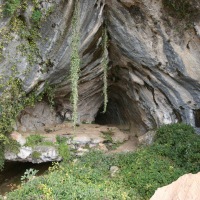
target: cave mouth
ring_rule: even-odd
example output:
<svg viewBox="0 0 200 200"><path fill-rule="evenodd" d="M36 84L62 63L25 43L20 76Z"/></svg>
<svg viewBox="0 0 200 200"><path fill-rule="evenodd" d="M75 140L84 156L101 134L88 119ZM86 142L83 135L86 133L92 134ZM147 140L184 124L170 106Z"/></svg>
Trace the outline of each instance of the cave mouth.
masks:
<svg viewBox="0 0 200 200"><path fill-rule="evenodd" d="M101 125L107 125L111 124L116 125L123 125L129 122L124 119L124 113L122 113L120 107L119 103L115 100L111 99L108 100L107 109L105 113L103 113L104 105L105 104L102 104L98 111L96 116L95 119L95 123Z"/></svg>
<svg viewBox="0 0 200 200"><path fill-rule="evenodd" d="M103 113L103 109L104 105L102 104L97 113L95 119L95 123L101 125L113 125L119 127L123 129L129 129L129 131L135 135L141 135L147 132L148 131L148 127L147 126L143 120L143 116L139 108L139 105L137 101L135 101L129 97L125 91L118 87L114 86L110 88L109 89L109 96L106 113Z"/></svg>
<svg viewBox="0 0 200 200"><path fill-rule="evenodd" d="M39 171L37 173L36 175L40 175L39 176L47 172L48 169L51 165L52 167L52 162L41 163L39 164L34 164L30 162L19 162L11 161L5 163L4 168L0 173L0 195L6 195L4 194L13 190L13 189L17 189L18 185L22 184L21 183L21 178L24 174L26 170L31 168Z"/></svg>

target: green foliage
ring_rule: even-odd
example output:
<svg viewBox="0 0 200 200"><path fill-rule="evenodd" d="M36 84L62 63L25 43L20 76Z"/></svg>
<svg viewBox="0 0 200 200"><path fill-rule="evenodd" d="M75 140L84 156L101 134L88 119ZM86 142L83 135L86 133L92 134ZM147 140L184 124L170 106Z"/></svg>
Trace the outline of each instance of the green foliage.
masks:
<svg viewBox="0 0 200 200"><path fill-rule="evenodd" d="M190 172L196 173L200 171L200 136L195 133L194 128L189 125L178 123L177 124L167 125L162 127L157 130L156 141L155 149L158 149L159 153L164 156L166 156L173 160L178 166L183 167L189 171Z"/></svg>
<svg viewBox="0 0 200 200"><path fill-rule="evenodd" d="M87 155L77 162L75 163L65 163L59 166L58 165L54 166L50 173L42 177L38 177L24 185L20 189L8 194L7 197L8 200L16 199L16 195L19 200L32 198L35 199L40 199L41 195L45 199L54 199L58 200L69 199L76 199L91 200L98 199L121 200L140 200L140 197L136 193L134 189L124 185L122 181L117 182L117 180L111 178L109 170L111 157L108 157L98 152L92 152L91 154Z"/></svg>
<svg viewBox="0 0 200 200"><path fill-rule="evenodd" d="M44 87L43 93L46 98L46 99L51 107L52 109L54 107L55 103L54 99L55 97L55 87L54 87L48 84L50 83L47 82Z"/></svg>
<svg viewBox="0 0 200 200"><path fill-rule="evenodd" d="M31 93L27 95L22 89L22 85L20 80L12 77L11 77L7 80L2 80L2 82L6 83L1 85L3 91L2 92L0 102L0 116L1 114L0 123L0 134L5 135L9 133L13 130L13 126L16 118L23 109L27 106L33 106L35 103L40 97L36 97L34 91ZM3 87L7 86L6 87L6 88Z"/></svg>
<svg viewBox="0 0 200 200"><path fill-rule="evenodd" d="M72 39L71 46L72 50L71 55L71 63L70 72L71 90L71 102L73 109L72 118L74 126L75 128L78 118L78 95L78 85L80 68L80 64L79 47L80 38L79 33L79 25L78 21L79 13L78 4L76 1L75 6L75 8L72 20Z"/></svg>
<svg viewBox="0 0 200 200"><path fill-rule="evenodd" d="M33 134L35 135L31 135L26 138L26 142L25 146L33 147L34 146L40 145L43 141L44 137L38 134Z"/></svg>
<svg viewBox="0 0 200 200"><path fill-rule="evenodd" d="M108 73L107 74L108 68L108 51L107 53L108 39L107 30L105 27L103 34L103 58L102 62L104 74L103 77L104 86L103 88L104 102L104 106L103 113L105 113L107 109L108 98L107 91L108 85L107 81Z"/></svg>
<svg viewBox="0 0 200 200"><path fill-rule="evenodd" d="M59 154L62 158L64 162L69 161L69 160L71 156L69 148L67 143L63 142L59 144L58 149Z"/></svg>
<svg viewBox="0 0 200 200"><path fill-rule="evenodd" d="M71 156L68 144L67 143L67 138L59 135L57 135L56 138L56 140L58 144L58 150L59 154L62 158L64 162L69 161L69 160Z"/></svg>
<svg viewBox="0 0 200 200"><path fill-rule="evenodd" d="M5 150L4 148L5 152L6 152L6 151L14 153L19 153L20 145L17 141L10 138L9 138L7 143L5 145Z"/></svg>
<svg viewBox="0 0 200 200"><path fill-rule="evenodd" d="M24 0L4 0L3 5L3 11L4 17L10 17L9 22L5 27L3 26L0 30L0 35L1 39L0 44L0 59L4 59L3 49L13 40L13 36L17 34L21 39L22 42L17 48L22 56L25 56L29 62L30 66L24 73L24 74L28 73L31 69L30 67L38 62L38 58L40 54L39 50L37 46L37 40L41 37L39 33L39 28L38 24L42 17L42 13L39 8L40 6L40 0L30 0L32 1ZM12 132L15 122L16 118L25 107L29 106L33 106L36 102L41 100L44 96L44 92L39 95L36 95L37 85L34 90L28 94L23 91L22 86L20 79L16 78L19 75L16 71L16 66L13 66L11 70L11 77L0 77L0 90L1 94L0 105L0 148L2 153L7 147L5 146L8 142L8 137L10 132ZM28 3L32 3L33 7L32 21L33 21L30 28L26 23L25 17L23 15L27 7ZM52 106L54 97L53 90L47 89L46 92L49 101ZM3 159L0 159L0 166L3 166ZM14 145L13 148L17 146L13 142L9 144Z"/></svg>
<svg viewBox="0 0 200 200"><path fill-rule="evenodd" d="M34 10L32 14L32 19L34 23L39 24L40 21L42 17L42 15L41 11L37 9L38 10Z"/></svg>
<svg viewBox="0 0 200 200"><path fill-rule="evenodd" d="M20 0L6 0L5 6L4 9L4 14L8 16L10 16L14 14L17 10L18 9L20 8L21 4L22 1Z"/></svg>
<svg viewBox="0 0 200 200"><path fill-rule="evenodd" d="M138 151L134 154L130 154L126 156L120 154L117 161L121 169L120 174L123 178L123 182L133 188L137 189L138 192L143 199L149 199L154 193L157 188L166 185L170 183L178 178L186 172L185 170L178 167L169 159L165 157L160 156L154 151L150 148L146 148Z"/></svg>
<svg viewBox="0 0 200 200"><path fill-rule="evenodd" d="M22 18L14 17L10 22L12 29L11 27L11 32L14 32L18 34L24 42L20 44L17 48L20 52L22 56L26 57L28 61L31 66L36 63L39 55L39 50L37 46L37 40L41 37L38 30L38 27L32 27L31 29L27 28L27 26L26 22L21 19Z"/></svg>
<svg viewBox="0 0 200 200"><path fill-rule="evenodd" d="M37 96L36 97L35 91L37 90L37 86L31 93L27 94L23 91L21 81L13 77L16 76L16 70L14 65L13 67L13 73L11 77L6 79L7 78L1 80L0 88L2 91L0 102L0 147L2 151L9 150L17 152L19 145L13 141L9 139L8 140L9 134L13 131L13 127L15 123L15 121L17 117L24 108L28 106L34 106L36 102L41 100L43 98L44 94L48 92L50 90L44 90L44 92ZM39 135L32 135L28 137L26 145L29 146L33 146L38 144L49 145L51 145L46 143L44 140L42 144L43 137ZM3 160L5 159L0 159L0 170L3 165ZM52 96L51 93L50 96Z"/></svg>
<svg viewBox="0 0 200 200"><path fill-rule="evenodd" d="M63 136L57 135L56 136L56 141L58 144L65 143L67 142L67 138Z"/></svg>
<svg viewBox="0 0 200 200"><path fill-rule="evenodd" d="M38 171L39 170L37 170L30 168L31 169L27 169L24 174L21 178L21 180L22 184L23 184L28 181L32 180L34 176L35 176Z"/></svg>
<svg viewBox="0 0 200 200"><path fill-rule="evenodd" d="M51 190L51 199L83 199L87 200L98 199L113 199L117 200L128 199L132 200L149 199L157 188L167 184L177 179L181 175L186 172L182 169L178 168L172 161L159 155L151 149L141 149L135 153L131 153L111 155L106 155L101 152L93 151L80 158L76 163L70 162L59 165L57 164L51 168L49 174L35 179L30 184L28 183L20 189L8 194L8 200L14 199L17 195L21 199L28 199L33 196L37 199L40 195L44 195L43 190L38 190L42 185ZM110 166L118 166L120 169L116 176L112 177L110 175Z"/></svg>

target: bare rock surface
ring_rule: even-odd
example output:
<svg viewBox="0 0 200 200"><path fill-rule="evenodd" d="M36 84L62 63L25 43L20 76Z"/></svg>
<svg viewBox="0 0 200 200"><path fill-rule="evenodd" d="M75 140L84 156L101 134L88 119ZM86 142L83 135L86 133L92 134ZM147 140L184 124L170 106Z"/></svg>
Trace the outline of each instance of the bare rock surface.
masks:
<svg viewBox="0 0 200 200"><path fill-rule="evenodd" d="M138 137L138 140L140 144L145 145L151 145L153 143L155 135L156 135L156 131L149 131L143 135Z"/></svg>
<svg viewBox="0 0 200 200"><path fill-rule="evenodd" d="M188 174L184 175L177 180L172 183L168 185L158 189L150 200L193 200L200 200L200 172L196 174Z"/></svg>

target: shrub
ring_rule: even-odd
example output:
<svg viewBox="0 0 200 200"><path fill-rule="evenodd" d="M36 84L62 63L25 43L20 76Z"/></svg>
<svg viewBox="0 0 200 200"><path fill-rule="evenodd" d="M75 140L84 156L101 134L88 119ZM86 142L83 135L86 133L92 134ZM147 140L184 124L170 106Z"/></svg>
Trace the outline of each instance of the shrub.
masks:
<svg viewBox="0 0 200 200"><path fill-rule="evenodd" d="M163 126L157 130L156 140L156 144L154 146L155 151L156 151L161 155L169 157L172 160L178 165L187 169L189 173L190 172L196 173L200 171L200 136L196 134L194 128L189 125L178 123L177 124L167 125Z"/></svg>
<svg viewBox="0 0 200 200"><path fill-rule="evenodd" d="M29 182L18 190L8 194L8 200L14 199L17 195L19 200L24 199L28 199L33 196L36 200L42 195L44 195L43 187L49 188L51 189L51 199L83 199L87 200L100 199L113 199L117 200L128 199L132 200L149 199L156 189L169 183L177 179L181 175L185 173L185 171L179 168L170 160L159 155L149 148L139 150L135 153L129 153L114 155L106 155L101 152L95 151L89 153L80 158L76 163L70 162L60 164L60 167L56 165L57 170L53 170L47 175L35 179L29 183ZM115 165L120 168L119 172L113 177L110 176L110 167ZM43 186L41 189L41 183Z"/></svg>
<svg viewBox="0 0 200 200"><path fill-rule="evenodd" d="M64 160L65 162L69 160L70 158L70 151L68 145L65 143L60 143L58 147L58 149L59 155L63 158L63 162Z"/></svg>

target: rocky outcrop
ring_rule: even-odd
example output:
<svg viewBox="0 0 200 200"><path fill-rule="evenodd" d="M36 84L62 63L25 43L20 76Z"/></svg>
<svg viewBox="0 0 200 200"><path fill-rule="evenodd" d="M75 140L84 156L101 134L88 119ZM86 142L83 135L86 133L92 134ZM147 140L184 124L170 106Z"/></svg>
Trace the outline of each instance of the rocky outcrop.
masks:
<svg viewBox="0 0 200 200"><path fill-rule="evenodd" d="M161 1L143 0L139 1L135 0L95 0L91 1L83 0L78 2L80 9L80 44L79 51L81 58L81 68L79 84L79 121L105 123L128 124L131 131L140 136L148 130L161 125L181 121L188 123L197 128L200 128L200 78L199 61L200 53L199 49L200 43L199 33L200 25L200 20L196 17L195 21L189 21L191 27L183 29L184 20L176 19L176 15L171 16ZM9 75L11 66L15 63L20 74L18 75L23 82L24 89L29 93L37 84L39 92L43 90L45 82L55 86L56 111L63 118L70 116L72 110L69 102L71 89L69 79L72 31L71 21L76 1L71 0L65 1L57 0L53 2L42 1L41 7L44 11L53 5L53 10L41 24L40 32L41 38L37 40L39 55L30 69L26 55L20 53L18 46L28 42L23 40L14 32L11 40L3 51L4 58L1 62L1 75ZM102 32L105 26L109 34L108 51L109 62L108 93L109 99L107 113L103 115L101 107L103 103L103 76L102 61L103 57L102 38ZM10 18L4 18L0 23L1 28L8 26ZM25 18L29 22L30 14L27 10ZM26 121L26 117L22 114L19 121ZM50 115L46 112L46 119ZM197 5L196 12L200 11ZM55 124L57 119L53 117ZM18 16L22 18L20 12Z"/></svg>
<svg viewBox="0 0 200 200"><path fill-rule="evenodd" d="M57 161L61 161L62 159L62 157L60 156L58 151L56 147L52 146L39 146L31 147L21 146L18 153L10 152L5 152L5 159L8 161L14 161L25 162L40 163Z"/></svg>
<svg viewBox="0 0 200 200"><path fill-rule="evenodd" d="M199 200L200 194L200 173L196 174L187 174L181 177L176 181L171 184L158 189L150 200L159 200L161 199L166 200L170 200L174 199L179 200Z"/></svg>
<svg viewBox="0 0 200 200"><path fill-rule="evenodd" d="M11 138L18 143L17 148L8 148L5 152L5 159L8 161L16 161L25 162L40 163L56 161L61 161L63 157L69 154L75 158L81 156L90 150L99 150L108 153L131 152L136 150L137 146L136 138L129 141L129 135L127 133L123 133L120 129L116 127L106 126L102 126L94 124L82 124L78 127L76 127L75 133L72 123L63 123L55 126L46 126L45 130L38 132L27 132L19 133L15 131L11 134ZM29 138L32 136L37 136L35 137ZM66 155L62 153L65 151ZM41 139L36 139L39 137ZM60 147L62 150L60 152Z"/></svg>

